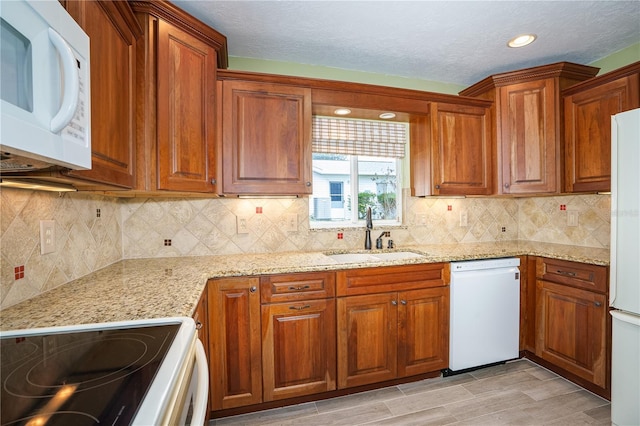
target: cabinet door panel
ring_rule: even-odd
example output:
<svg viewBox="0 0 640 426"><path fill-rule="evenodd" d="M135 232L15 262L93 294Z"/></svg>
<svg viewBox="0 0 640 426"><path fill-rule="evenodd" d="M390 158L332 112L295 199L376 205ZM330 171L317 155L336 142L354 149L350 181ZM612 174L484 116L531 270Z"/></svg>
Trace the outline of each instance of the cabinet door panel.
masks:
<svg viewBox="0 0 640 426"><path fill-rule="evenodd" d="M545 281L537 280L537 330L536 355L602 387L606 387L606 347L607 307L605 295L555 284Z"/></svg>
<svg viewBox="0 0 640 426"><path fill-rule="evenodd" d="M572 95L565 98L565 122L566 188L568 192L595 191L610 191L611 178L611 115L633 108L636 103L633 99L638 97L638 75L632 75Z"/></svg>
<svg viewBox="0 0 640 426"><path fill-rule="evenodd" d="M160 19L158 23L158 107L158 189L204 192L212 192L214 188L212 181L215 177L215 137L213 129L215 124L215 78L217 58L215 49L203 42Z"/></svg>
<svg viewBox="0 0 640 426"><path fill-rule="evenodd" d="M227 279L211 280L208 285L211 368L211 405L213 410L230 408L262 402L260 323L260 303L257 278L229 278Z"/></svg>
<svg viewBox="0 0 640 426"><path fill-rule="evenodd" d="M501 148L503 172L502 176L503 184L501 189L502 193L557 192L557 163L559 148L556 143L557 127L556 111L557 97L554 79L543 80L511 85L500 89L501 115Z"/></svg>
<svg viewBox="0 0 640 426"><path fill-rule="evenodd" d="M396 378L397 368L397 293L384 293L376 295L355 296L338 299L338 387L343 388L388 380Z"/></svg>
<svg viewBox="0 0 640 426"><path fill-rule="evenodd" d="M448 367L449 309L449 291L448 287L403 292L399 293L400 306L399 313L398 364L398 376L401 377L414 375L442 369Z"/></svg>
<svg viewBox="0 0 640 426"><path fill-rule="evenodd" d="M311 194L311 91L307 88L255 82L223 81L223 193L235 194Z"/></svg>
<svg viewBox="0 0 640 426"><path fill-rule="evenodd" d="M433 128L434 151L432 155L433 161L434 185L434 194L475 195L486 195L492 193L491 180L492 171L491 128L489 117L489 111L483 108L437 105L436 122Z"/></svg>
<svg viewBox="0 0 640 426"><path fill-rule="evenodd" d="M65 4L70 13L79 23L90 38L91 84L91 125L92 169L84 171L70 171L69 175L132 189L134 183L135 115L136 38L140 36L141 31L127 3L99 1L69 1Z"/></svg>
<svg viewBox="0 0 640 426"><path fill-rule="evenodd" d="M335 315L335 299L307 301L262 305L263 367L264 401L268 401L334 390L336 386L335 376L336 372L335 346L336 340Z"/></svg>

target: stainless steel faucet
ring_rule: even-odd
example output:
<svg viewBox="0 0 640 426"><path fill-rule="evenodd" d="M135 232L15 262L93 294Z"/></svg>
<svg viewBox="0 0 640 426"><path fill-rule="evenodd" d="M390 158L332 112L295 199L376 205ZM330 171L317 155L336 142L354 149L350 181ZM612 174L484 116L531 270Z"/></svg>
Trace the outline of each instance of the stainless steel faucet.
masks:
<svg viewBox="0 0 640 426"><path fill-rule="evenodd" d="M365 244L364 246L365 250L371 250L372 246L371 237L371 229L373 228L372 219L372 214L371 207L367 207L366 216L366 223L365 240Z"/></svg>

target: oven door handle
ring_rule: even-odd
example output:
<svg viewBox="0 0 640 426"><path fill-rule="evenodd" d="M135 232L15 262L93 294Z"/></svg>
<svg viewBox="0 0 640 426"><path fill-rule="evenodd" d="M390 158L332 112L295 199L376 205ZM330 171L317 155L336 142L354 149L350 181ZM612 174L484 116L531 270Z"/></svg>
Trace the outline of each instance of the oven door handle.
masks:
<svg viewBox="0 0 640 426"><path fill-rule="evenodd" d="M206 356L202 342L197 338L196 343L195 354L198 378L197 379L197 387L194 400L193 415L191 425L194 426L202 426L205 421L208 396L209 386L209 376Z"/></svg>

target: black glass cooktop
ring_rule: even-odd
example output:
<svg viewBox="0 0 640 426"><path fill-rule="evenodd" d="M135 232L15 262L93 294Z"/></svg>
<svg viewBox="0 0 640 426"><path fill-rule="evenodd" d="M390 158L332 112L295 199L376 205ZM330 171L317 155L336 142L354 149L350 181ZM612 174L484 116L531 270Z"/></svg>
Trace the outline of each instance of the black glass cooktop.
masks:
<svg viewBox="0 0 640 426"><path fill-rule="evenodd" d="M179 328L180 324L138 327L137 328L113 329L20 337L8 337L0 339L1 380L0 425L96 425L125 425L130 424Z"/></svg>

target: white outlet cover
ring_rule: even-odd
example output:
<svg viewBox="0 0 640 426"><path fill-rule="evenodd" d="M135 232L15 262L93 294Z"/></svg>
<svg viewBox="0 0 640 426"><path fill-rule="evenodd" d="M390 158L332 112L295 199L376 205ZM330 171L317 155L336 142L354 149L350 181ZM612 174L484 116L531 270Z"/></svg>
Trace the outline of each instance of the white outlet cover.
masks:
<svg viewBox="0 0 640 426"><path fill-rule="evenodd" d="M55 220L40 220L40 239L41 253L42 255L55 252L55 248L56 244L55 239Z"/></svg>
<svg viewBox="0 0 640 426"><path fill-rule="evenodd" d="M298 230L298 217L296 213L285 214L285 230L288 232L297 232Z"/></svg>
<svg viewBox="0 0 640 426"><path fill-rule="evenodd" d="M237 234L248 234L249 232L249 216L236 216L236 222Z"/></svg>

